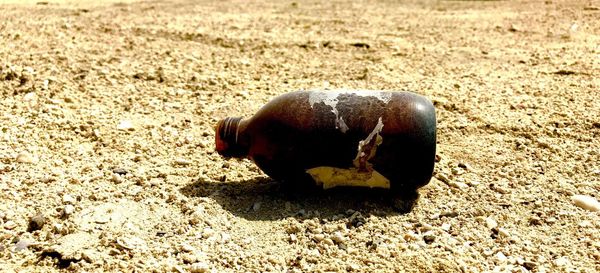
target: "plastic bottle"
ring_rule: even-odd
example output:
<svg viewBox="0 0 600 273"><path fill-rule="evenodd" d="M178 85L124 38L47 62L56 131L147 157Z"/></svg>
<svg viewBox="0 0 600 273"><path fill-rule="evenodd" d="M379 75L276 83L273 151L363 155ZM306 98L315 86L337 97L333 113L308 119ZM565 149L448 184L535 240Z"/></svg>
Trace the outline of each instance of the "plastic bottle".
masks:
<svg viewBox="0 0 600 273"><path fill-rule="evenodd" d="M270 177L288 183L302 184L308 182L327 189L339 186L384 188L400 198L394 202L399 209L410 210L418 197L417 189L430 182L434 166L436 147L436 119L434 106L427 98L411 92L399 91L355 90L314 90L291 92L278 96L264 106L253 116L247 119L229 117L219 121L216 127L216 151L224 157L249 158Z"/></svg>

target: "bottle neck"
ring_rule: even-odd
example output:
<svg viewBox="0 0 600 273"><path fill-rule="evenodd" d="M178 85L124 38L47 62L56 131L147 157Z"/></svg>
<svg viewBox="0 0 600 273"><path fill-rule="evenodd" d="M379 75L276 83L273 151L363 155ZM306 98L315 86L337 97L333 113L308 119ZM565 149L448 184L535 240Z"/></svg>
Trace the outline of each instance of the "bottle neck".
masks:
<svg viewBox="0 0 600 273"><path fill-rule="evenodd" d="M240 141L243 133L241 129L242 117L229 117L221 120L217 123L215 137L216 151L221 155L225 157L229 157L242 158L247 156L248 152L248 148L245 144Z"/></svg>

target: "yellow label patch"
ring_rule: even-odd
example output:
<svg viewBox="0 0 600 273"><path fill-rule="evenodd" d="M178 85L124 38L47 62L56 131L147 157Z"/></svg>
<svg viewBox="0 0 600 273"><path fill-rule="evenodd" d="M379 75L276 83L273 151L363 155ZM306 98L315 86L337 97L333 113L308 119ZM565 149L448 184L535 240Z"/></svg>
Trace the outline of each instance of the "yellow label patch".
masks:
<svg viewBox="0 0 600 273"><path fill-rule="evenodd" d="M323 186L323 189L327 189L339 186L366 187L375 188L373 187L389 189L390 187L390 181L378 172L374 170L366 172L359 172L357 168L341 169L343 168L327 167L323 166L309 169L306 172L311 175L317 184Z"/></svg>

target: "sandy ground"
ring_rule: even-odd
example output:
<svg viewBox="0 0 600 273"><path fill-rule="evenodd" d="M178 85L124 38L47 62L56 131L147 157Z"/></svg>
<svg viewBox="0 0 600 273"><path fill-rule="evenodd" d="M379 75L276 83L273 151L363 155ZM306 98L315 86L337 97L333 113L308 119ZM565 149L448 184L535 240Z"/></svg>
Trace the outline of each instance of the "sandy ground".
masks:
<svg viewBox="0 0 600 273"><path fill-rule="evenodd" d="M76 272L594 272L600 272L600 213L575 205L576 194L600 199L600 1L324 1L268 2L234 1L158 1L94 3L90 1L3 1L0 11L0 272L54 272L66 269ZM225 161L214 152L214 123L225 116L249 116L276 95L303 88L343 88L412 90L434 100L438 117L438 155L435 176L421 191L421 198L412 213L395 213L377 194L351 191L330 191L290 197L282 193L279 183L268 178L249 161Z"/></svg>

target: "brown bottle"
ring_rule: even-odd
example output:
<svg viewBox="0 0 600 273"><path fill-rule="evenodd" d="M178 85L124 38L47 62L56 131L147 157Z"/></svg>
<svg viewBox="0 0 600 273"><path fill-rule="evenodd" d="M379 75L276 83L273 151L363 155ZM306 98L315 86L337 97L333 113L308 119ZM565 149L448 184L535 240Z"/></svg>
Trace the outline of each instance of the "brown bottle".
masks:
<svg viewBox="0 0 600 273"><path fill-rule="evenodd" d="M355 90L333 90L329 91L297 91L280 95L265 105L251 118L229 117L218 122L216 129L216 151L224 157L249 158L271 178L289 183L315 183L326 189L338 186L358 186L386 188L396 195L418 197L416 190L429 182L433 171L436 148L436 120L434 107L428 99L415 93L404 92Z"/></svg>

